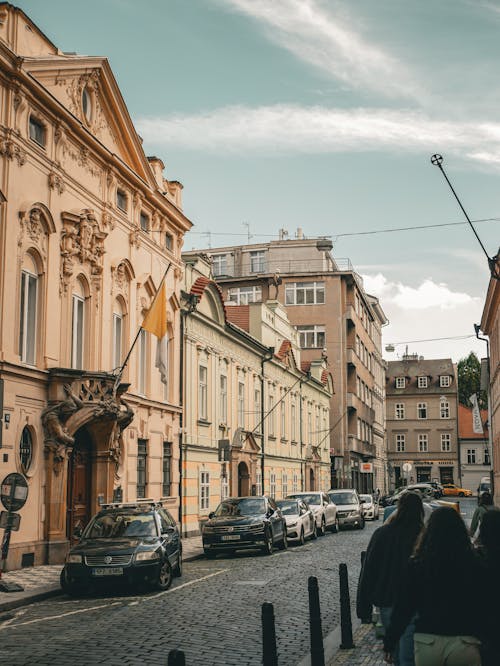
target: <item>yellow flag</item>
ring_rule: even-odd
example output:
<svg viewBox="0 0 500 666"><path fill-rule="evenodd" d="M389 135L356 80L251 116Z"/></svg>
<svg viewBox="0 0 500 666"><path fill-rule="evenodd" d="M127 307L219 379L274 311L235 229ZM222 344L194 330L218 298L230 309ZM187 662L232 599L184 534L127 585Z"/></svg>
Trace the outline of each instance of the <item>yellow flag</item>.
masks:
<svg viewBox="0 0 500 666"><path fill-rule="evenodd" d="M161 381L166 385L168 381L168 347L167 324L167 313L166 290L165 283L163 282L152 306L149 310L144 319L142 326L143 329L151 333L157 337L157 350L155 364L159 371L161 376Z"/></svg>

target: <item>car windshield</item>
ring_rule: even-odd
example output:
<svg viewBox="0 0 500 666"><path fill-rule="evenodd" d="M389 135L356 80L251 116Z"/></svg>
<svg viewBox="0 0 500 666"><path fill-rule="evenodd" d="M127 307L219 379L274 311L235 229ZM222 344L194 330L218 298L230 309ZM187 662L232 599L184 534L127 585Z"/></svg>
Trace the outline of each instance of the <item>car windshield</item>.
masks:
<svg viewBox="0 0 500 666"><path fill-rule="evenodd" d="M219 517L224 516L242 516L261 515L266 512L265 504L265 500L258 498L243 498L245 499L227 500L220 503L215 512L215 516Z"/></svg>
<svg viewBox="0 0 500 666"><path fill-rule="evenodd" d="M362 494L361 496L360 494L360 499L364 501L366 503L371 503L373 500L371 495L366 495Z"/></svg>
<svg viewBox="0 0 500 666"><path fill-rule="evenodd" d="M277 503L283 515L299 515L299 510L297 502L294 500L290 500L288 501L281 501Z"/></svg>
<svg viewBox="0 0 500 666"><path fill-rule="evenodd" d="M330 497L334 503L339 505L350 504L357 504L357 499L355 494L351 492L340 492L338 493L330 493Z"/></svg>
<svg viewBox="0 0 500 666"><path fill-rule="evenodd" d="M157 528L153 513L144 513L124 512L114 513L111 512L98 514L87 527L83 534L83 538L93 539L106 538L129 537L150 537L157 536Z"/></svg>
<svg viewBox="0 0 500 666"><path fill-rule="evenodd" d="M312 494L301 494L300 496L296 495L292 495L289 497L298 497L308 504L313 505L320 505L321 503L321 497L319 493L314 493Z"/></svg>

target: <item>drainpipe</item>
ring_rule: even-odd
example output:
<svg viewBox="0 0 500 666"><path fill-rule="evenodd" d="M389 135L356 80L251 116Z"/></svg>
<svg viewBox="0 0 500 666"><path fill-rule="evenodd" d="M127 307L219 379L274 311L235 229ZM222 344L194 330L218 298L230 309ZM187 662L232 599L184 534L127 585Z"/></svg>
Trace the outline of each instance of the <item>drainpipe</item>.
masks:
<svg viewBox="0 0 500 666"><path fill-rule="evenodd" d="M493 447L492 435L491 408L490 360L489 339L479 335L480 325L474 323L474 328L477 339L486 342L487 348L487 359L488 381L487 392L488 414L488 443L490 466L490 475L491 491L493 498L495 493L494 482Z"/></svg>
<svg viewBox="0 0 500 666"><path fill-rule="evenodd" d="M264 364L272 359L274 355L274 347L268 347L267 353L261 358L261 413L260 415L261 423L261 486L262 494L265 494L265 487L264 483L265 477L265 413L264 390L265 381L264 378Z"/></svg>
<svg viewBox="0 0 500 666"><path fill-rule="evenodd" d="M178 515L180 526L180 533L183 534L183 442L184 412L183 414L184 404L183 394L184 388L184 371L185 367L184 356L184 347L185 325L184 319L185 315L185 311L181 309L180 314L180 366L179 389L179 405L181 409L179 416L179 492L179 511Z"/></svg>
<svg viewBox="0 0 500 666"><path fill-rule="evenodd" d="M299 417L299 432L301 459L301 490L304 491L306 490L305 485L305 463L303 459L303 412L302 407L303 403L302 388L302 380L299 385L300 389L300 394L299 398L300 402Z"/></svg>

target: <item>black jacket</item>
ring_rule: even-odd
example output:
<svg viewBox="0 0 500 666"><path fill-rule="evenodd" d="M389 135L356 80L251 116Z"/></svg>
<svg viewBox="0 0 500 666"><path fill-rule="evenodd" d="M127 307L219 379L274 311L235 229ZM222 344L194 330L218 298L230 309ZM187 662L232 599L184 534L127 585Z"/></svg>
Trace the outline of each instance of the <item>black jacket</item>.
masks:
<svg viewBox="0 0 500 666"><path fill-rule="evenodd" d="M372 606L383 607L393 607L397 591L400 586L409 558L412 554L416 539L416 535L407 535L397 527L389 523L375 530L369 543L359 581L357 599L357 617L364 619L370 616Z"/></svg>
<svg viewBox="0 0 500 666"><path fill-rule="evenodd" d="M481 584L482 576L478 558L471 555L470 560L462 566L451 562L447 571L441 577L431 580L421 561L411 557L396 597L390 625L386 632L384 643L385 650L391 652L411 619L416 613L415 632L449 636L481 636L481 623L484 618L481 610L480 595L483 591Z"/></svg>

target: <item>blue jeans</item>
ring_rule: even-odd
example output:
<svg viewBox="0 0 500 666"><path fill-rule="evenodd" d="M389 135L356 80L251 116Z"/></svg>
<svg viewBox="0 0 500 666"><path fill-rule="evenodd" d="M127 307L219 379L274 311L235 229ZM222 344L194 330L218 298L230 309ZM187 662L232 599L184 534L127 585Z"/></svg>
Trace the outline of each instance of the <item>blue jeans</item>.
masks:
<svg viewBox="0 0 500 666"><path fill-rule="evenodd" d="M402 635L393 653L393 658L395 666L415 666L414 653L414 644L413 637L415 629L414 621L416 618L412 618ZM383 607L379 609L381 620L385 630L389 627L392 611L392 607Z"/></svg>

